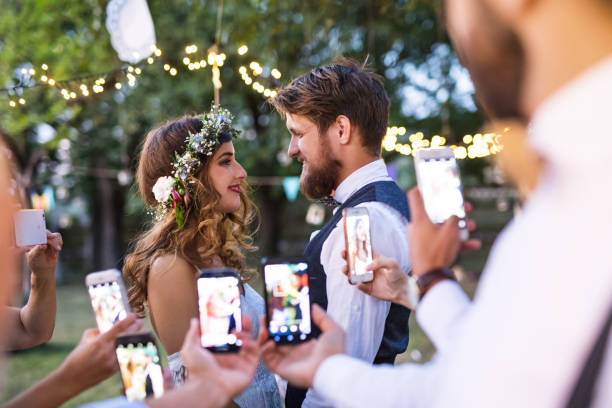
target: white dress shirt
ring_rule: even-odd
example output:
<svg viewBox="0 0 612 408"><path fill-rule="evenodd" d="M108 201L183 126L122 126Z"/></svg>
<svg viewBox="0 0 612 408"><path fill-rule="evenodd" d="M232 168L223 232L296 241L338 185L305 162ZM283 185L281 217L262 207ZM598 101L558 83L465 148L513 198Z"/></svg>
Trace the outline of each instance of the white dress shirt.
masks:
<svg viewBox="0 0 612 408"><path fill-rule="evenodd" d="M341 271L346 262L340 255L345 246L343 223L341 219L323 244L320 259L326 274L326 284L328 303L327 312L347 333L346 354L368 363L372 363L381 344L386 318L390 308L390 303L376 299L365 294L349 283L347 278ZM355 207L367 208L370 218L372 250L387 256L396 259L404 272L408 273L410 268L408 242L405 233L405 218L393 208L381 202L365 202ZM377 181L391 181L383 160L379 159L360 168L347 177L335 190L334 197L340 204L364 186ZM332 406L311 389L309 390L302 406L306 408Z"/></svg>
<svg viewBox="0 0 612 408"><path fill-rule="evenodd" d="M434 286L423 299L417 311L417 320L439 350L435 359L427 365L404 364L398 367L374 367L346 356L332 356L321 365L315 377L313 388L339 407L389 407L393 406L450 407L564 407L608 314L612 299L612 131L611 123L612 61L612 56L589 70L549 98L535 113L530 129L529 142L546 162L536 189L524 207L524 211L507 226L492 249L473 303L469 302L456 283L447 281ZM612 340L608 344L592 407L612 407Z"/></svg>

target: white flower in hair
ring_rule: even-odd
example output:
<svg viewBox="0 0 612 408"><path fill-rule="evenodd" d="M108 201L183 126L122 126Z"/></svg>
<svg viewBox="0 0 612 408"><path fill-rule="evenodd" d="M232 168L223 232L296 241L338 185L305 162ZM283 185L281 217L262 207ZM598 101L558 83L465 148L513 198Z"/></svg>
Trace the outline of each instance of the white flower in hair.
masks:
<svg viewBox="0 0 612 408"><path fill-rule="evenodd" d="M154 193L155 198L159 203L163 203L167 201L172 193L172 189L174 188L175 180L173 177L164 176L159 178L158 179L152 189L153 195Z"/></svg>

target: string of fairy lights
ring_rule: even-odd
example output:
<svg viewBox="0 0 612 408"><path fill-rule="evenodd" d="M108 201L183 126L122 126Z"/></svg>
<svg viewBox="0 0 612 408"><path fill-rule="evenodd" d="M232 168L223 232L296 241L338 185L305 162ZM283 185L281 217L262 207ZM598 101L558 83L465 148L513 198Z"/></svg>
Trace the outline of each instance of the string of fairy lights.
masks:
<svg viewBox="0 0 612 408"><path fill-rule="evenodd" d="M182 71L197 71L207 68L211 68L212 80L216 93L222 86L219 67L225 66L227 56L214 45L202 53L196 44L189 44L184 49L182 65L164 61L162 50L155 45L151 47L152 55L139 64L125 66L119 69L100 74L62 80L53 78L51 68L46 64L41 64L38 72L35 67L21 69L21 77L28 77L31 81L0 90L8 95L8 107L15 109L25 105L29 102L23 94L26 89L45 86L56 89L66 101L87 98L113 89L120 90L125 86L135 87L138 79L146 66L152 66L157 62L169 76L176 77ZM407 143L401 143L399 139L404 139L408 131L404 126L390 126L383 140L383 149L388 152L395 152L408 157L421 148L446 146L446 137L435 135L428 139L421 131L409 134ZM238 71L245 86L267 98L273 97L278 93L273 89L280 86L281 72L278 68L265 66L255 59L251 59L250 63L239 66ZM495 133L467 134L463 136L460 144L453 144L449 146L454 151L456 159L470 159L481 158L496 154L502 150L501 135ZM249 51L248 45L240 45L236 50L236 54L244 59Z"/></svg>

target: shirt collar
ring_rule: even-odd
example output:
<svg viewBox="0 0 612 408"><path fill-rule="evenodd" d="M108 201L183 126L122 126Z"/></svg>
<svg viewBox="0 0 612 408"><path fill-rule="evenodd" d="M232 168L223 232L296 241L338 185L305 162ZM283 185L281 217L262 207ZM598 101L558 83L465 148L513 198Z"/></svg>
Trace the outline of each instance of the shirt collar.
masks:
<svg viewBox="0 0 612 408"><path fill-rule="evenodd" d="M390 180L386 166L383 159L378 159L363 166L352 173L344 180L340 184L336 189L334 195L334 199L340 203L342 203L347 200L350 196L362 187L375 181Z"/></svg>
<svg viewBox="0 0 612 408"><path fill-rule="evenodd" d="M612 151L612 136L609 124L611 113L609 99L612 94L612 55L593 66L556 92L541 105L535 113L529 127L528 143L547 161L559 163L580 162L609 158ZM589 154L582 154L583 147L590 147Z"/></svg>

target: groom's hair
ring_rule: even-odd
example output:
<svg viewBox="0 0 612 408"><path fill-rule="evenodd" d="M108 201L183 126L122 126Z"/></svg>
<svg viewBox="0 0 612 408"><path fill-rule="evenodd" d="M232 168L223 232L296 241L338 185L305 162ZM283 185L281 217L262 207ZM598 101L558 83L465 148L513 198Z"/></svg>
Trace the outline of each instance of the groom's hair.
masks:
<svg viewBox="0 0 612 408"><path fill-rule="evenodd" d="M319 67L300 77L293 80L268 101L282 116L286 113L305 116L316 124L321 135L333 124L339 115L345 115L350 120L352 125L357 127L361 136L362 145L373 155L380 155L382 141L388 127L389 99L384 89L382 77L368 70L365 63L361 64L357 61L345 58L339 58L329 65Z"/></svg>

